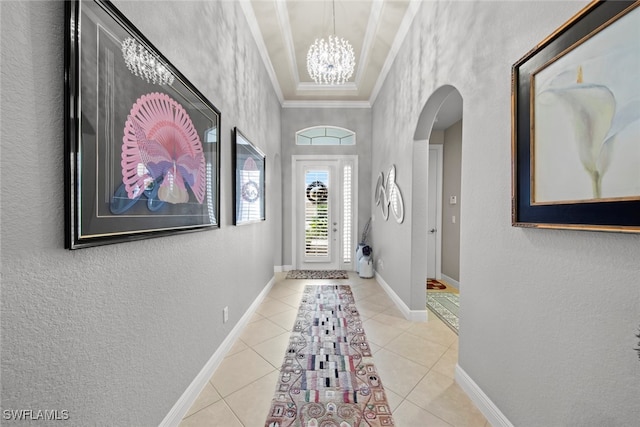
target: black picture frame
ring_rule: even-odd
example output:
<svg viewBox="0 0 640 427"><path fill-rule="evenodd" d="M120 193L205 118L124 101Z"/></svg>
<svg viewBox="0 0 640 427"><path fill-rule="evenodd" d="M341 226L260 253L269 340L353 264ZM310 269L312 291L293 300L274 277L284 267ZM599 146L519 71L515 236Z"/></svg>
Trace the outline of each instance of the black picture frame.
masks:
<svg viewBox="0 0 640 427"><path fill-rule="evenodd" d="M221 112L177 70L119 10L108 1L66 1L65 87L65 248L74 249L218 228L220 223L220 144Z"/></svg>
<svg viewBox="0 0 640 427"><path fill-rule="evenodd" d="M264 221L266 217L266 158L265 154L250 141L236 126L234 132L234 199L234 225L239 226Z"/></svg>
<svg viewBox="0 0 640 427"><path fill-rule="evenodd" d="M628 28L630 19L634 25L640 15L639 1L593 1L512 66L512 225L518 227L566 229L636 233L640 232L640 193L617 197L606 196L599 191L597 179L603 180L604 168L599 172L591 166L590 159L582 156L581 148L572 148L580 154L579 159L561 156L557 158L576 163L583 162L582 172L576 172L576 179L584 180L583 173L595 183L586 182L592 194L588 197L542 197L543 174L547 171L565 170L545 161L543 147L559 148L566 140L559 137L564 130L559 118L547 113L557 106L552 103L543 104L541 100L560 99L570 91L583 90L586 86L579 86L587 81L587 68L598 62L606 64L599 66L598 73L620 73L625 68L611 62L614 58L601 54L595 47L604 40L611 43L624 37L610 37L612 28ZM549 75L558 79L547 79L546 84L553 88L548 91L554 98L542 98L549 95L543 89L543 72L551 70L555 73L564 66L568 68L591 54L583 73L582 64L578 67L572 83L564 88L552 85L560 81L561 73ZM613 117L608 133L598 142L603 147L612 140L607 139L613 130L616 116ZM635 55L640 54L640 41L633 33L629 35L630 43L635 43ZM615 104L615 90L602 83L590 81L592 87L604 87L611 93ZM636 139L640 114L632 115L633 132ZM636 171L640 170L640 155L633 159ZM544 131L557 128L562 131L556 134ZM585 144L591 142L574 136L575 140ZM594 156L601 156L605 148L594 152ZM588 120L583 117L575 121L584 126L580 120ZM569 175L567 182L573 182L573 175ZM551 135L555 137L544 139L542 135ZM639 114L638 104L633 104ZM628 134L624 138L631 140Z"/></svg>

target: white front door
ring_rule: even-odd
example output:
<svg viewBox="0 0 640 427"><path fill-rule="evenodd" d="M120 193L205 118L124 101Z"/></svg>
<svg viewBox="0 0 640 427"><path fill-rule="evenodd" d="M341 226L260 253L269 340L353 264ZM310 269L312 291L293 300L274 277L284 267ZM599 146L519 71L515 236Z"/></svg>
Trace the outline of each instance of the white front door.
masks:
<svg viewBox="0 0 640 427"><path fill-rule="evenodd" d="M352 261L355 250L353 199L352 176L354 172L353 162L346 162L341 159L321 160L299 159L294 162L295 166L294 193L294 214L295 218L294 233L295 269L304 269L321 270L346 269L353 270Z"/></svg>

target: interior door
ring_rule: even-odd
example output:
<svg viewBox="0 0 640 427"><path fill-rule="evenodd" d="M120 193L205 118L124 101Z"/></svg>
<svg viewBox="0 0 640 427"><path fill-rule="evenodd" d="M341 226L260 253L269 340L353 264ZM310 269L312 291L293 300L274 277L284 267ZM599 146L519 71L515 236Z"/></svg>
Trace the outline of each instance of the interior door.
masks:
<svg viewBox="0 0 640 427"><path fill-rule="evenodd" d="M427 274L429 278L441 279L441 232L440 228L441 222L441 217L442 169L442 147L433 146L429 148L428 179L428 195L427 218Z"/></svg>
<svg viewBox="0 0 640 427"><path fill-rule="evenodd" d="M339 181L336 175L337 163L329 161L310 161L299 163L297 180L297 222L298 229L296 234L298 251L297 262L299 269L329 270L340 268L340 253L341 229L339 209L340 204L339 200L340 192L337 184Z"/></svg>

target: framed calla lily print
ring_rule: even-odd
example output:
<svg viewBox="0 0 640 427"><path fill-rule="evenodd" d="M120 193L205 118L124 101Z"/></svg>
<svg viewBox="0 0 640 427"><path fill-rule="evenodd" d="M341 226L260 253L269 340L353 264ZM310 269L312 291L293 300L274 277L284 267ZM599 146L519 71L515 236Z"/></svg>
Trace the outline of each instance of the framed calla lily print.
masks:
<svg viewBox="0 0 640 427"><path fill-rule="evenodd" d="M65 243L67 248L73 249L187 232L217 228L219 223L219 169L220 113L211 102L188 81L134 26L125 16L108 1L88 1L66 1L65 88L65 140L66 222Z"/></svg>
<svg viewBox="0 0 640 427"><path fill-rule="evenodd" d="M514 226L546 228L559 228L627 232L640 232L640 78L640 1L597 1L591 3L517 62L512 69L512 222Z"/></svg>

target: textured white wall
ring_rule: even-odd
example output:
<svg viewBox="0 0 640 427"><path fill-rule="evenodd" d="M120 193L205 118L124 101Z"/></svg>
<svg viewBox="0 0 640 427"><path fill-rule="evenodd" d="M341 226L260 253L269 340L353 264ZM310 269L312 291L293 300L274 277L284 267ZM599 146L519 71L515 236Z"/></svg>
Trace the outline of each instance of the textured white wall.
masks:
<svg viewBox="0 0 640 427"><path fill-rule="evenodd" d="M420 113L430 95L443 84L456 86L464 100L462 156L461 225L461 321L459 364L515 426L635 426L640 416L638 371L640 364L636 351L640 308L640 236L627 234L512 228L510 214L511 184L510 72L512 64L587 4L583 1L554 2L424 1L373 108L372 176L396 162L402 194L410 195L413 137ZM406 304L411 305L410 260L410 231L412 218L410 214L403 225L375 220L373 234L377 255L385 259L380 273Z"/></svg>
<svg viewBox="0 0 640 427"><path fill-rule="evenodd" d="M187 78L222 111L221 229L74 251L64 250L63 90L64 2L19 2L0 2L1 32L1 254L2 271L1 332L2 409L68 409L71 425L158 425L273 275L274 249L280 245L281 178L275 166L279 163L280 137L280 107L238 2L119 2L115 3ZM243 227L232 227L231 131L236 124L267 154L268 221ZM222 307L229 305L230 322L222 324Z"/></svg>

